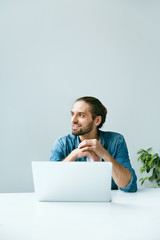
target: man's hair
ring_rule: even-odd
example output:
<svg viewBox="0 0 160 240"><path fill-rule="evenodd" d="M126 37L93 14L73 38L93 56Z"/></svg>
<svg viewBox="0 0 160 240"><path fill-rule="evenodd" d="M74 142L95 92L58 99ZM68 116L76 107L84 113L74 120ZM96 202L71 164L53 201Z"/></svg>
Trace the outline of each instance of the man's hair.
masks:
<svg viewBox="0 0 160 240"><path fill-rule="evenodd" d="M75 102L82 101L86 102L90 107L90 110L92 115L93 121L97 116L101 116L102 120L101 122L98 126L98 128L101 128L103 125L106 119L107 111L107 109L97 98L89 96L85 96L85 97L78 98Z"/></svg>

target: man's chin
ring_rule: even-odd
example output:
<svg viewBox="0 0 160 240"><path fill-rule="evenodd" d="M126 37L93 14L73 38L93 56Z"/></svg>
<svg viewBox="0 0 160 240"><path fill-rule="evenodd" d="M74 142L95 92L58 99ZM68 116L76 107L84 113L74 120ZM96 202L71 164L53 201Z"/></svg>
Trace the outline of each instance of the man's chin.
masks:
<svg viewBox="0 0 160 240"><path fill-rule="evenodd" d="M80 131L76 131L72 130L72 134L76 136L77 136L81 135Z"/></svg>

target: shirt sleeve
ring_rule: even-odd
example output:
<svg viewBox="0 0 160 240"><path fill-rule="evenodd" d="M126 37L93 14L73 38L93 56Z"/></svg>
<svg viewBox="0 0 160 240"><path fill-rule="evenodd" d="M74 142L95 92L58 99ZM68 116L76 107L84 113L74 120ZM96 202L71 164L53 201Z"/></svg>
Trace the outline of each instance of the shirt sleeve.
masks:
<svg viewBox="0 0 160 240"><path fill-rule="evenodd" d="M61 161L65 158L64 149L63 143L60 138L58 138L53 145L52 149L51 150L51 154L50 161Z"/></svg>
<svg viewBox="0 0 160 240"><path fill-rule="evenodd" d="M126 187L122 188L118 188L121 190L125 192L136 192L137 190L137 177L134 170L131 165L128 153L128 151L126 143L124 137L122 137L122 140L121 138L119 145L118 143L116 158L115 156L116 162L117 160L120 164L131 172L131 178L129 183Z"/></svg>

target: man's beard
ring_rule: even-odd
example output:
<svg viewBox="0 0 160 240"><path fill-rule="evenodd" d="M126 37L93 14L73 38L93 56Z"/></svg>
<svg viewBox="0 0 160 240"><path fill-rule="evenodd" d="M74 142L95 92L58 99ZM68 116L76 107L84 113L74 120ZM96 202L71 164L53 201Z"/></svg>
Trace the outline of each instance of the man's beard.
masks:
<svg viewBox="0 0 160 240"><path fill-rule="evenodd" d="M89 123L87 127L83 129L80 128L79 130L72 129L72 134L76 136L83 135L84 135L88 133L92 131L91 130L93 129L93 122Z"/></svg>

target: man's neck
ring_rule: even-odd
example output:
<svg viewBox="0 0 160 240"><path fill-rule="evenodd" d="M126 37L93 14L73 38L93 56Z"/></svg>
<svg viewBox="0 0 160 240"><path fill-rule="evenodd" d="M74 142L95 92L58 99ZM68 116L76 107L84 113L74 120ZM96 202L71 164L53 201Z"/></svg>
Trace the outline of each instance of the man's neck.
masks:
<svg viewBox="0 0 160 240"><path fill-rule="evenodd" d="M80 135L79 137L81 143L83 140L90 139L95 139L99 140L98 128L95 132L91 132L87 134L84 135Z"/></svg>

